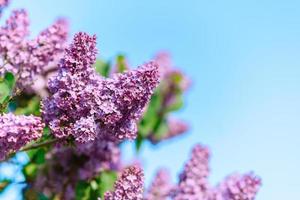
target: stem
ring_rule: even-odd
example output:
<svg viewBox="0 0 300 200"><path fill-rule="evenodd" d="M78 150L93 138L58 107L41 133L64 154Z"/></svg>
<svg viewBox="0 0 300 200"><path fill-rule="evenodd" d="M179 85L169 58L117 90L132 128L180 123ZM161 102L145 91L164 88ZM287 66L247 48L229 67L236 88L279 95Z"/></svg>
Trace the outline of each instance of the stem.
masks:
<svg viewBox="0 0 300 200"><path fill-rule="evenodd" d="M33 144L29 146L23 148L19 151L26 151L38 148L45 146L47 146L53 144L54 144L60 140L58 138L54 138L56 139L53 139L43 142L35 144Z"/></svg>

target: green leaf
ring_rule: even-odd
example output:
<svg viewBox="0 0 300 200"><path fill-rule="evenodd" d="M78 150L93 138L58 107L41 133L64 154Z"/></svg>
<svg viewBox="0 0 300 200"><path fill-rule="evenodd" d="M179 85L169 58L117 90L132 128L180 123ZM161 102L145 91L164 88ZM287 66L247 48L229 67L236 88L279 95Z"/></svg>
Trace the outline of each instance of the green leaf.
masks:
<svg viewBox="0 0 300 200"><path fill-rule="evenodd" d="M8 104L11 99L11 97L13 94L13 92L15 84L15 79L13 74L9 72L7 72L0 80L0 111L2 112L6 109Z"/></svg>
<svg viewBox="0 0 300 200"><path fill-rule="evenodd" d="M103 60L97 60L94 66L95 66L96 71L101 75L105 77L108 77L110 72L110 63L102 61Z"/></svg>
<svg viewBox="0 0 300 200"><path fill-rule="evenodd" d="M159 140L165 136L166 133L167 135L168 129L168 125L166 121L167 120L162 120L158 125L154 133L153 132L153 137L157 140Z"/></svg>
<svg viewBox="0 0 300 200"><path fill-rule="evenodd" d="M39 165L45 163L45 159L46 151L44 148L40 148L38 149L34 149L27 152L28 157L30 158L30 162L34 163Z"/></svg>
<svg viewBox="0 0 300 200"><path fill-rule="evenodd" d="M11 182L11 180L4 180L0 181L0 194L8 187Z"/></svg>
<svg viewBox="0 0 300 200"><path fill-rule="evenodd" d="M160 119L158 115L158 113L161 108L162 100L162 96L159 91L156 91L154 95L153 95L151 99L148 107L146 112L143 117L139 125L139 134L144 138L151 134L155 126Z"/></svg>
<svg viewBox="0 0 300 200"><path fill-rule="evenodd" d="M23 171L23 173L26 178L26 180L34 180L35 176L36 177L38 166L34 163L28 163L28 164L24 166Z"/></svg>
<svg viewBox="0 0 300 200"><path fill-rule="evenodd" d="M79 181L76 186L75 192L76 194L76 200L89 200L90 198L90 192L91 188L89 183L84 181Z"/></svg>
<svg viewBox="0 0 300 200"><path fill-rule="evenodd" d="M112 190L114 188L114 184L117 179L117 173L113 171L105 171L101 173L99 177L100 181L99 188L101 198L103 198L105 193L106 192Z"/></svg>
<svg viewBox="0 0 300 200"><path fill-rule="evenodd" d="M128 67L126 61L126 57L123 55L118 55L116 59L117 73L122 73L128 69Z"/></svg>
<svg viewBox="0 0 300 200"><path fill-rule="evenodd" d="M40 98L35 96L36 97L31 98L28 102L25 103L28 103L24 106L16 108L15 113L19 115L28 115L32 114L38 116L40 115Z"/></svg>
<svg viewBox="0 0 300 200"><path fill-rule="evenodd" d="M8 72L7 72L4 77L4 79L8 86L11 91L13 88L14 88L16 80L15 79L14 75L12 73Z"/></svg>
<svg viewBox="0 0 300 200"><path fill-rule="evenodd" d="M2 104L6 102L7 102L7 99L8 101L10 95L10 91L9 86L5 83L7 82L0 82L0 104Z"/></svg>
<svg viewBox="0 0 300 200"><path fill-rule="evenodd" d="M138 135L135 141L135 147L137 154L139 152L141 148L143 143L145 140L145 138L140 135L142 134L138 134Z"/></svg>
<svg viewBox="0 0 300 200"><path fill-rule="evenodd" d="M176 95L173 101L170 105L168 105L167 109L166 107L166 112L170 112L177 111L182 108L183 104L183 99L181 94L177 95Z"/></svg>

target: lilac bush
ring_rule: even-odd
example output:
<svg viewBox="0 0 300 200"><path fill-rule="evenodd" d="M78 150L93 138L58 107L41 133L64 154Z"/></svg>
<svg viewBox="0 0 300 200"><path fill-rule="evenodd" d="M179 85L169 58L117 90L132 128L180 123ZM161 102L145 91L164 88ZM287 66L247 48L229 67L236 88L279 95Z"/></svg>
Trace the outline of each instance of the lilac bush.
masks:
<svg viewBox="0 0 300 200"><path fill-rule="evenodd" d="M97 58L96 37L80 31L68 43L68 24L64 19L60 19L40 33L37 37L30 39L29 20L26 10L14 10L0 29L0 158L2 162L14 162L15 155L19 152L25 153L29 161L21 166L25 184L22 190L22 199L57 200L90 199L121 200L254 200L261 184L261 179L252 173L240 174L236 173L228 176L216 186L211 185L208 180L210 172L209 166L210 152L207 147L199 144L193 147L190 158L184 165L177 182L173 182L168 169L159 169L150 186L146 189L142 164L128 165L122 159L122 144L129 140L134 140L137 154L145 142L156 145L172 138L181 136L188 131L189 127L185 121L174 117L173 113L181 109L183 105L183 98L191 84L190 79L173 64L170 54L165 51L158 52L151 60L135 68L131 66L124 55L118 55L114 61L105 61ZM0 180L0 194L15 180ZM0 14L10 1L0 0Z"/></svg>

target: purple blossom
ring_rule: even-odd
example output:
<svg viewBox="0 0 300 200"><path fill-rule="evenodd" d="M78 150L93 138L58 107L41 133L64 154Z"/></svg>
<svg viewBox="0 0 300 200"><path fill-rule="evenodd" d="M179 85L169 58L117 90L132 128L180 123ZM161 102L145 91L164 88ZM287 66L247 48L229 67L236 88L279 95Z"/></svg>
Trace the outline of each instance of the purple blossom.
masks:
<svg viewBox="0 0 300 200"><path fill-rule="evenodd" d="M192 200L200 200L205 199L206 192L208 188L208 181L209 169L208 165L209 159L209 151L207 148L200 145L196 145L192 150L192 154L190 160L186 164L183 171L180 175L179 183L174 196L174 200L183 200L187 199Z"/></svg>
<svg viewBox="0 0 300 200"><path fill-rule="evenodd" d="M134 166L127 168L122 172L121 176L115 183L114 191L105 193L104 200L142 200L143 198L143 189L144 175L142 171L139 167L135 166Z"/></svg>
<svg viewBox="0 0 300 200"><path fill-rule="evenodd" d="M57 147L50 151L46 156L46 165L39 171L36 180L33 185L34 189L45 194L52 195L60 195L63 199L70 200L75 198L75 192L77 181L88 181L98 176L102 171L109 170L118 170L120 162L120 149L115 143L104 140L97 140L97 141L81 144L75 148L73 147Z"/></svg>
<svg viewBox="0 0 300 200"><path fill-rule="evenodd" d="M126 72L122 74L116 74L111 78L105 78L98 75L92 65L95 61L96 57L96 37L83 33L76 34L73 42L67 50L65 55L61 62L58 74L49 81L49 90L53 95L43 101L43 115L45 120L49 125L55 137L64 138L71 136L78 142L85 142L99 138L107 138L118 141L126 139L135 139L137 132L137 122L140 118L158 82L158 75L157 66L153 61L145 64L137 69ZM85 133L76 128L82 119L87 119L92 128L84 129ZM92 124L96 123L96 128Z"/></svg>
<svg viewBox="0 0 300 200"><path fill-rule="evenodd" d="M41 118L32 116L16 116L10 113L4 114L0 116L0 153L0 160L3 160L9 154L18 150L25 145L30 142L36 140L41 137L44 125L41 121Z"/></svg>
<svg viewBox="0 0 300 200"><path fill-rule="evenodd" d="M218 190L220 194L221 193L224 200L254 200L259 188L261 184L261 180L257 177L251 173L243 175L237 174L233 174L227 177L224 182L223 182L218 186Z"/></svg>
<svg viewBox="0 0 300 200"><path fill-rule="evenodd" d="M28 57L28 53L19 50L24 48L26 44L25 44L24 40L29 34L29 21L27 13L25 10L16 10L11 13L11 16L7 20L4 26L0 28L0 54L2 58L2 64L5 68L1 68L0 74L3 74L5 69L12 72L16 74L18 71L17 67Z"/></svg>
<svg viewBox="0 0 300 200"><path fill-rule="evenodd" d="M67 26L65 20L59 20L38 35L36 39L30 40L26 37L29 35L29 22L27 14L24 10L18 10L13 12L10 18L6 22L5 26L0 28L0 54L2 58L2 64L4 67L0 74L2 74L6 71L12 71L18 79L17 83L19 87L23 89L32 84L38 74L42 73L44 67L51 63L55 62L60 56L63 50L67 36Z"/></svg>
<svg viewBox="0 0 300 200"><path fill-rule="evenodd" d="M173 188L173 184L172 186L170 179L170 176L167 170L163 169L162 169L158 171L145 196L144 200L167 200Z"/></svg>

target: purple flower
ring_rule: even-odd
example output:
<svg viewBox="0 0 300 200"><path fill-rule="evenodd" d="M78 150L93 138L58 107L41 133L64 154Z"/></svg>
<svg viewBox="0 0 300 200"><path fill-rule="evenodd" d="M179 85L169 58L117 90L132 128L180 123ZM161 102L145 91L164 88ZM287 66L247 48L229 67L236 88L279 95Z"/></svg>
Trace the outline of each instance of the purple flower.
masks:
<svg viewBox="0 0 300 200"><path fill-rule="evenodd" d="M257 192L261 184L261 180L257 177L251 173L243 175L237 174L233 174L227 177L224 182L223 182L218 186L218 190L222 195L224 200L254 200Z"/></svg>
<svg viewBox="0 0 300 200"><path fill-rule="evenodd" d="M13 12L9 19L6 22L5 26L0 28L0 53L4 67L0 73L0 75L7 71L13 72L18 79L17 82L18 87L23 89L32 84L38 74L43 73L43 68L48 66L51 63L55 63L62 53L64 49L65 42L67 38L67 23L63 20L59 20L38 35L35 39L31 40L27 39L29 32L28 28L29 26L29 22L27 14L24 10L18 10Z"/></svg>
<svg viewBox="0 0 300 200"><path fill-rule="evenodd" d="M167 170L163 169L162 169L158 171L145 196L144 200L167 200L169 197L170 193L173 188L173 186L170 181L170 176Z"/></svg>
<svg viewBox="0 0 300 200"><path fill-rule="evenodd" d="M208 165L209 159L209 151L207 148L200 145L196 145L192 150L192 154L190 160L186 163L183 171L180 175L179 183L174 196L174 200L183 200L187 199L192 200L201 200L205 198L205 194L207 190L208 186L208 181L209 169Z"/></svg>
<svg viewBox="0 0 300 200"><path fill-rule="evenodd" d="M135 70L128 71L122 74L116 74L111 78L105 78L98 75L93 67L96 57L96 37L82 33L76 34L73 42L67 50L65 55L61 62L58 74L49 80L49 90L53 95L43 101L43 116L45 120L49 125L54 136L60 138L65 138L71 136L78 142L85 142L93 140L97 137L120 141L126 139L135 139L137 132L137 122L140 118L158 82L158 76L157 65L151 61ZM80 121L84 119L87 120L90 128L77 128L82 126Z"/></svg>
<svg viewBox="0 0 300 200"><path fill-rule="evenodd" d="M16 116L10 113L8 114L4 114L0 116L0 160L3 160L10 153L17 151L22 147L28 143L32 141L36 140L42 136L43 129L44 125L41 121L41 118L32 116Z"/></svg>
<svg viewBox="0 0 300 200"><path fill-rule="evenodd" d="M134 166L127 168L122 172L121 176L115 183L114 191L105 193L104 200L142 200L143 198L143 189L144 175L142 171L139 167L135 166Z"/></svg>
<svg viewBox="0 0 300 200"><path fill-rule="evenodd" d="M96 140L96 141L78 145L76 148L72 147L57 147L50 151L46 156L46 161L47 165L44 165L39 172L33 186L35 190L50 195L60 195L64 199L75 199L75 194L76 184L80 181L88 181L98 176L102 172L106 170L119 170L120 158L120 149L116 144L110 141L102 140Z"/></svg>

